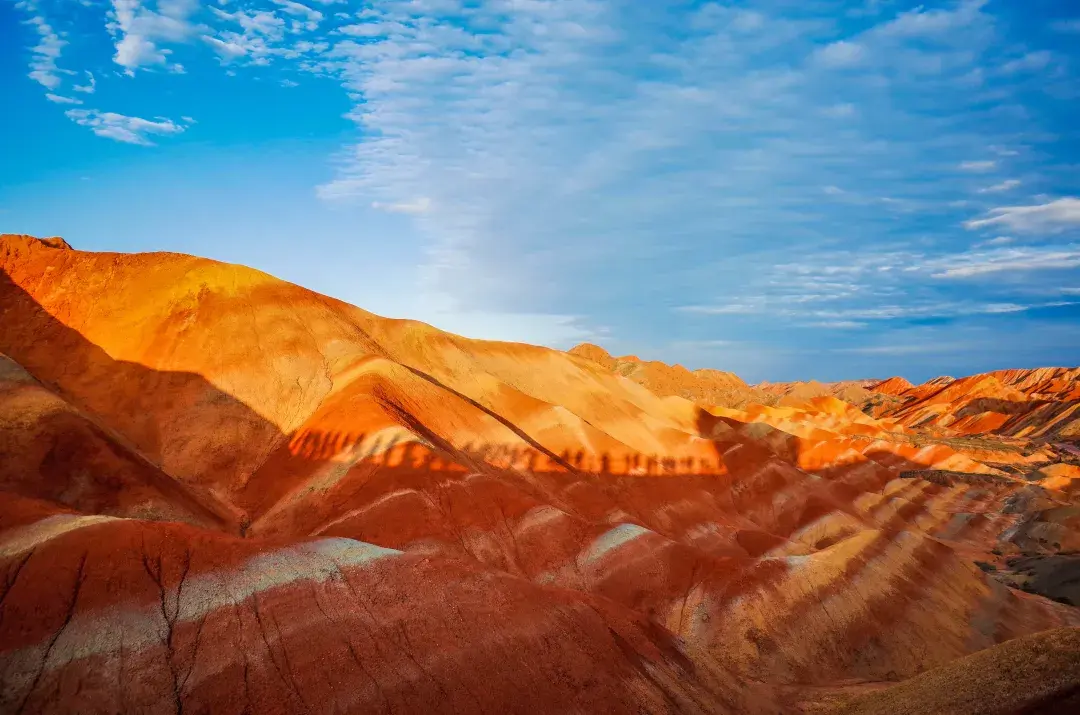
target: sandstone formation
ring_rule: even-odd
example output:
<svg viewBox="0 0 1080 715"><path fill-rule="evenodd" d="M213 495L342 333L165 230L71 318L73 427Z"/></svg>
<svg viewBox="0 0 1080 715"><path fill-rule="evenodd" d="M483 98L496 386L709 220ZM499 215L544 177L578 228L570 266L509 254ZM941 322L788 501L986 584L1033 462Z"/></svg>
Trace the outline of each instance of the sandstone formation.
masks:
<svg viewBox="0 0 1080 715"><path fill-rule="evenodd" d="M601 347L585 343L572 348L569 353L586 359L599 365L609 372L623 376L642 385L660 397L675 396L703 404L736 407L753 402L762 402L769 399L766 394L754 389L733 373L710 369L700 369L692 371L680 365L670 365L657 361L643 361L635 356L613 357Z"/></svg>
<svg viewBox="0 0 1080 715"><path fill-rule="evenodd" d="M955 435L992 434L1009 437L1047 441L1080 438L1080 368L1042 368L1023 370L1004 370L957 379L940 377L918 386L906 386L895 377L875 385L871 390L898 398L899 402L892 401L873 407L872 414L894 418L907 425L934 430L941 434Z"/></svg>
<svg viewBox="0 0 1080 715"><path fill-rule="evenodd" d="M1057 715L1080 711L1080 629L1057 629L1010 641L927 672L891 688L860 697L839 711L845 715L892 715L896 713L915 715L1007 715L1013 713L1036 715Z"/></svg>
<svg viewBox="0 0 1080 715"><path fill-rule="evenodd" d="M759 391L774 399L766 400L772 404L789 405L797 405L805 401L820 397L833 397L858 406L871 397L871 393L867 390L867 386L877 381L871 380L855 380L826 383L811 380L806 382L770 383L766 381L755 386Z"/></svg>
<svg viewBox="0 0 1080 715"><path fill-rule="evenodd" d="M1017 559L1058 556L1080 540L1067 448L996 427L970 438L988 419L948 400L1025 399L1058 406L1075 399L1076 372L979 377L900 394L896 414L871 414L832 395L806 394L781 405L731 375L617 358L588 345L567 353L533 346L464 339L412 321L386 319L247 268L182 255L87 253L20 235L0 237L0 685L0 712L802 713L862 701L939 673L975 653L999 662L1015 650L986 650L1047 629L1080 628L1080 610L1025 586ZM1074 673L1047 675L1030 676L1047 693L1060 693Z"/></svg>

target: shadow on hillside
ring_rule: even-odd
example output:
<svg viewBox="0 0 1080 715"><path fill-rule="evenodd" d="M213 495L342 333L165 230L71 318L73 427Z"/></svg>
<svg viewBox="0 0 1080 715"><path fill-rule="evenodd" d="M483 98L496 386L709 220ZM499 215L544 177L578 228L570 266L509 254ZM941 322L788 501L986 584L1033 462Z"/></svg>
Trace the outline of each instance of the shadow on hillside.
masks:
<svg viewBox="0 0 1080 715"><path fill-rule="evenodd" d="M537 476L552 484L586 483L615 485L621 480L642 480L685 477L712 479L727 475L722 461L696 457L673 458L637 453L613 454L591 454L583 450L563 450L558 453L526 444L449 443L453 435L432 440L425 435L426 428L408 423L409 431L424 441L394 431L371 434L341 430L300 430L270 456L239 497L254 522L279 505L286 496L316 489L340 503L352 503L375 477L393 482L398 477L438 484L450 476L463 478L479 474L521 482Z"/></svg>
<svg viewBox="0 0 1080 715"><path fill-rule="evenodd" d="M114 452L122 452L149 465L153 486L168 498L179 501L202 519L226 531L238 532L243 515L211 494L209 479L233 474L244 465L226 450L199 442L198 437L207 433L204 421L211 410L230 434L271 444L283 438L278 429L239 400L218 389L198 373L158 370L133 362L116 359L46 309L5 271L0 269L0 353L6 354L46 387L89 417ZM71 484L48 485L46 492L78 493L90 465L63 462L70 448L58 442L49 453L49 458L62 462L50 471ZM76 294L69 289L63 298L84 305L95 300L95 295ZM117 488L117 484L98 484L95 488ZM78 499L66 505L79 509ZM208 467L196 471L190 464ZM0 453L0 472L5 461ZM38 497L42 494L21 494Z"/></svg>
<svg viewBox="0 0 1080 715"><path fill-rule="evenodd" d="M423 442L383 432L375 434L344 430L307 429L296 432L263 466L284 475L299 475L320 468L316 465L339 465L339 469L348 470L360 467L431 472L495 472L502 470L530 473L604 478L611 477L669 478L730 476L727 461L749 462L774 459L795 467L800 461L800 452L815 441L803 439L762 422L743 422L727 417L716 416L699 409L696 420L698 436L709 443L712 455L675 457L637 452L593 454L583 449L554 452L539 445L526 434L527 445L487 444L478 442L455 446L440 437L429 439L430 431L422 425L406 424ZM933 465L906 458L883 448L845 456L835 468L856 467L873 462L896 478L901 473L931 469ZM866 442L851 438L853 445Z"/></svg>
<svg viewBox="0 0 1080 715"><path fill-rule="evenodd" d="M1006 415L1014 415L1023 414L1032 410L1050 403L1051 401L1043 400L1015 401L993 398L978 398L969 402L956 413L957 419L989 412Z"/></svg>
<svg viewBox="0 0 1080 715"><path fill-rule="evenodd" d="M480 464L523 471L552 473L645 476L690 474L699 475L717 472L719 465L716 461L704 458L687 457L683 458L663 457L638 453L592 455L583 450L564 450L557 454L549 450L517 445L470 443L460 447L434 446L429 450L416 441L400 442L395 438L341 431L303 430L293 435L287 446L289 454L298 459L320 461L333 460L365 461L382 466L410 465L438 470L439 458L462 459L461 469Z"/></svg>
<svg viewBox="0 0 1080 715"><path fill-rule="evenodd" d="M396 442L390 437L339 430L303 430L288 436L241 401L219 389L198 373L160 370L115 358L44 308L6 273L0 270L0 348L44 384L94 419L118 446L160 468L155 486L165 495L189 505L225 531L244 533L250 520L313 475L332 482L350 472L361 475L384 469L417 474L500 472L560 476L614 483L606 478L686 478L730 481L728 464L738 464L737 475L763 460L796 464L804 441L762 423L744 423L698 410L696 432L711 445L712 456L677 457L636 453L594 455L582 450L552 451L492 410L469 401L513 430L524 442L516 445L452 444L407 414L399 415L404 426L428 442L427 449L414 441ZM212 494L211 485L227 490L253 474L243 504L229 504ZM894 471L925 469L929 466L886 455L881 458ZM69 295L69 300L94 300L92 295ZM161 341L175 340L176 335L160 335ZM863 455L861 461L874 460L874 455ZM70 463L71 476L80 467Z"/></svg>

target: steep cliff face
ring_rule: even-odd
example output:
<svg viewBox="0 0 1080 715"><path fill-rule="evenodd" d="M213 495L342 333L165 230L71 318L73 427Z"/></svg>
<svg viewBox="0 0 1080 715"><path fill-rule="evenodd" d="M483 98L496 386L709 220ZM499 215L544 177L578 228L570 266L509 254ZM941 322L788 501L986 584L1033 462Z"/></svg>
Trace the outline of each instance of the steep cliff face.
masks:
<svg viewBox="0 0 1080 715"><path fill-rule="evenodd" d="M897 681L1020 635L1080 623L1079 610L1009 586L975 564L1074 543L1076 531L1069 466L1006 441L973 445L923 432L901 417L876 418L830 395L770 407L745 398L735 409L715 396L757 394L734 376L612 357L587 345L570 354L533 346L468 340L416 322L386 319L249 269L182 255L86 253L20 235L0 240L0 453L0 712L603 712L797 713L866 683ZM964 383L941 405L971 395L1012 395L1027 378L995 377ZM1030 383L1069 395L1056 372Z"/></svg>

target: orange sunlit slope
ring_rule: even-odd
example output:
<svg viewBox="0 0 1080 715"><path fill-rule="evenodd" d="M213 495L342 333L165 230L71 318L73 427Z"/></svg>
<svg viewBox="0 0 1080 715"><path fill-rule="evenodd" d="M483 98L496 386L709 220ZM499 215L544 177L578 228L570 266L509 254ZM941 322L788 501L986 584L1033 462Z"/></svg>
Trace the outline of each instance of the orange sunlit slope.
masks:
<svg viewBox="0 0 1080 715"><path fill-rule="evenodd" d="M0 248L0 712L445 712L816 713L1021 636L1080 625L1080 610L1038 578L1008 567L1012 557L1053 559L1080 546L1073 482L1080 474L1070 440L1080 379L1077 371L1011 371L915 387L898 379L837 386L748 386L733 375L614 357L594 345L570 351L465 339L418 322L387 319L247 268L172 253L81 253L60 240L4 235Z"/></svg>

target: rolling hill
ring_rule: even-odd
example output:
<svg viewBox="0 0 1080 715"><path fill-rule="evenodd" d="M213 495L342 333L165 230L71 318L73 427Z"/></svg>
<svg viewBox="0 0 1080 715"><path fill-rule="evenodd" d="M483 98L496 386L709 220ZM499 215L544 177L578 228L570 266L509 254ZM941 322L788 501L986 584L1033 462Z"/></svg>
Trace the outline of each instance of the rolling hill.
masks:
<svg viewBox="0 0 1080 715"><path fill-rule="evenodd" d="M570 350L465 339L415 321L387 319L242 266L171 253L121 254L80 252L61 241L5 234L0 245L0 712L503 712L797 713L866 706L860 697L896 697L974 656L1007 664L1013 639L1080 626L1080 609L1040 594L1008 559L1057 556L1080 543L1070 441L1080 370L1014 371L914 387L895 379L875 386L891 399L876 406L817 388L771 393L728 374L613 357L594 345ZM1053 693L1080 683L1080 672L1055 673ZM846 395L872 394L861 382Z"/></svg>

